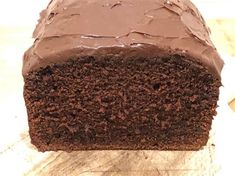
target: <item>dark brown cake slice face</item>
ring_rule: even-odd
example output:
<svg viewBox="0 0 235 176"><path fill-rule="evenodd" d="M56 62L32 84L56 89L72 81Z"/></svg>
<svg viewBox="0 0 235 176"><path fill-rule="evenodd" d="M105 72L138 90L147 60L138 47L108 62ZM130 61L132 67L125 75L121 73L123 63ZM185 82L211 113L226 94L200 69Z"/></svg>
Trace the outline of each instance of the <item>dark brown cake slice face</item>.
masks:
<svg viewBox="0 0 235 176"><path fill-rule="evenodd" d="M109 57L100 58L89 56L91 57L72 58L63 63L57 64L52 64L35 71L31 71L25 78L25 84L24 95L28 112L30 132L32 142L40 151L55 150L53 151L62 150L68 151L77 150L100 149L128 149L132 150L139 149L180 150L197 150L206 144L211 126L212 118L216 113L216 109L219 91L220 80L210 73L206 67L188 56L176 55L170 55L167 57L161 57L157 56L152 58L136 57L131 58Z"/></svg>

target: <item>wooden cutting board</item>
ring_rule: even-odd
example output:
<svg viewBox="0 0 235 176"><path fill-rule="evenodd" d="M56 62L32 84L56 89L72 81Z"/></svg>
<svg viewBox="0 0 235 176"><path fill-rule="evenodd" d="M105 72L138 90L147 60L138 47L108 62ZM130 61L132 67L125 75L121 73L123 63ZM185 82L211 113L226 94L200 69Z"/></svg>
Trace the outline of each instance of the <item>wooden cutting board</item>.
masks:
<svg viewBox="0 0 235 176"><path fill-rule="evenodd" d="M19 176L17 175L48 176L88 176L111 175L133 175L176 176L210 176L219 175L226 176L235 175L233 167L233 161L228 160L228 158L235 158L234 150L235 146L233 141L235 132L234 128L235 124L235 115L228 106L228 98L226 86L221 89L220 106L218 109L218 114L215 118L209 141L207 145L201 150L196 152L190 151L131 151L79 151L70 153L62 152L53 152L39 153L36 149L30 142L28 132L27 115L22 94L23 90L23 80L21 76L21 59L24 51L33 41L29 39L25 40L31 33L31 29L23 29L14 29L9 33L8 29L0 29L0 33L5 35L0 35L0 43L5 45L0 45L0 175ZM225 72L223 76L229 84L235 83L234 76L231 76L232 70L235 70L231 67L231 72ZM211 25L219 25L222 21L212 21ZM226 43L227 50L231 44ZM213 36L217 40L216 35Z"/></svg>

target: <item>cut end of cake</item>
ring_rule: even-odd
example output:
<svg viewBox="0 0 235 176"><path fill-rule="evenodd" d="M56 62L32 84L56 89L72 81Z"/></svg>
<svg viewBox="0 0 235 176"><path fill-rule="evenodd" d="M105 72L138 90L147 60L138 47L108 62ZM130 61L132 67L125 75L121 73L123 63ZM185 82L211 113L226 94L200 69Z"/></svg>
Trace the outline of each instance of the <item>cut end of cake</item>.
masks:
<svg viewBox="0 0 235 176"><path fill-rule="evenodd" d="M117 56L101 58L91 56L67 59L67 61L62 63L52 64L34 71L29 72L25 77L25 83L24 96L28 112L29 130L32 142L37 147L39 151L58 150L71 151L75 150L112 149L124 149L131 150L142 149L173 150L198 150L207 143L213 117L216 113L217 102L219 93L220 80L210 73L204 65L187 56L177 55L171 55L167 57L157 57L149 58L139 57L121 58Z"/></svg>

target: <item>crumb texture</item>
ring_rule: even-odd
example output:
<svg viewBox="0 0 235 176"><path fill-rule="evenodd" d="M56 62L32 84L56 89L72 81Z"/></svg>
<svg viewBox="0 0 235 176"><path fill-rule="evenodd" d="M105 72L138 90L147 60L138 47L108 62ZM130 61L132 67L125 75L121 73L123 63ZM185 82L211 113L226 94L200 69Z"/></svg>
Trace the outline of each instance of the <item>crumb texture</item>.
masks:
<svg viewBox="0 0 235 176"><path fill-rule="evenodd" d="M216 78L203 66L192 59L178 55L161 58L157 57L153 58L128 58L108 57L104 58L86 57L71 59L61 64L52 64L38 70L30 72L25 78L24 95L28 112L29 130L32 142L40 151L57 150L63 150L68 151L77 150L100 149L128 149L132 150L139 149L180 150L198 150L207 143L209 132L217 104L219 91L220 81Z"/></svg>

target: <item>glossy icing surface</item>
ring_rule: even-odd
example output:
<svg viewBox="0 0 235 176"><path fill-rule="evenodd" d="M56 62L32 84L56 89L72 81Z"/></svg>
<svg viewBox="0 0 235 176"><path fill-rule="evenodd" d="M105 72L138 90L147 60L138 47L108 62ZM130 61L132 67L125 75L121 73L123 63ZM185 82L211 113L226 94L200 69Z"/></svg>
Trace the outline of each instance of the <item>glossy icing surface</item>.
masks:
<svg viewBox="0 0 235 176"><path fill-rule="evenodd" d="M114 56L128 57L137 56L151 57L158 56L165 56L173 54L180 54L189 56L204 64L209 70L219 78L223 63L209 37L209 31L202 17L195 6L189 0L93 0L72 0L68 1L62 0L52 0L46 10L41 11L41 17L33 35L35 41L33 45L24 55L23 74L25 76L28 72L53 63L63 62L65 60L82 56L96 56L101 57L109 55Z"/></svg>

